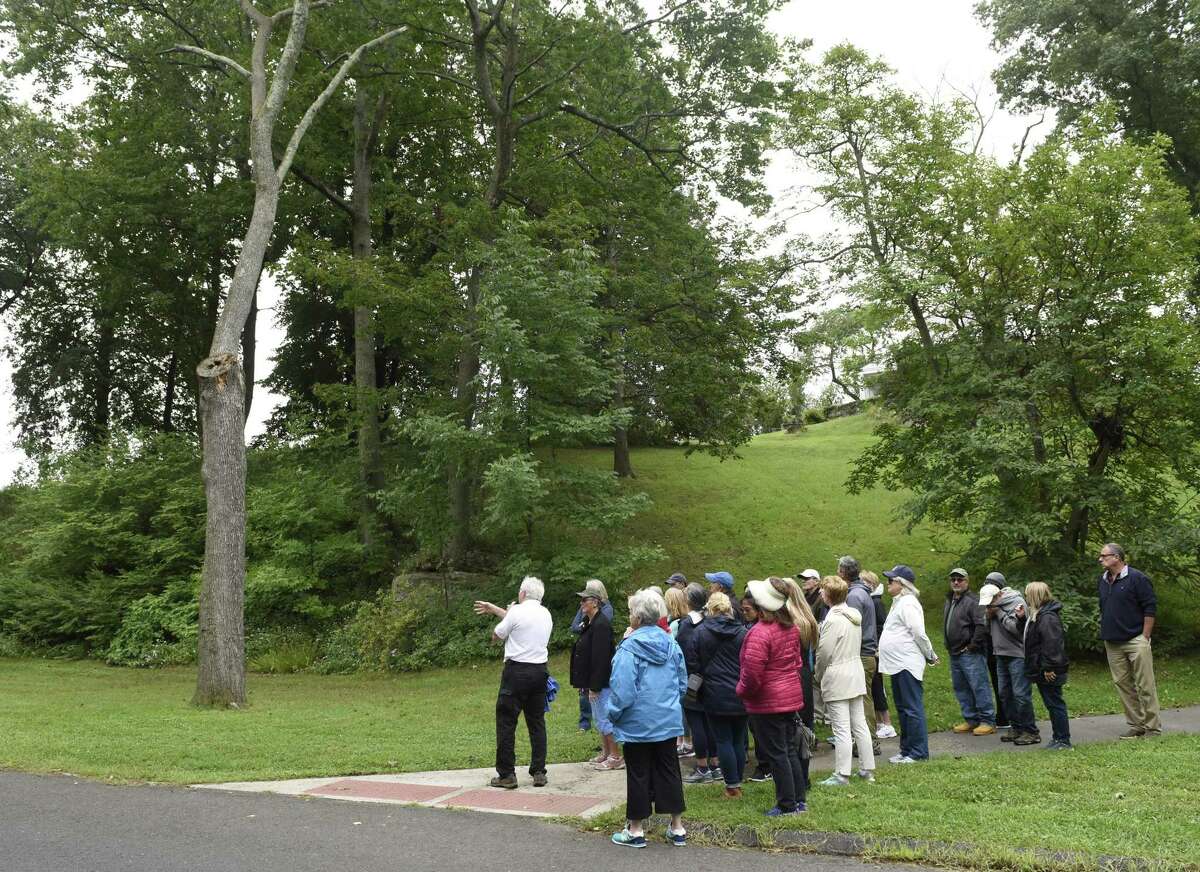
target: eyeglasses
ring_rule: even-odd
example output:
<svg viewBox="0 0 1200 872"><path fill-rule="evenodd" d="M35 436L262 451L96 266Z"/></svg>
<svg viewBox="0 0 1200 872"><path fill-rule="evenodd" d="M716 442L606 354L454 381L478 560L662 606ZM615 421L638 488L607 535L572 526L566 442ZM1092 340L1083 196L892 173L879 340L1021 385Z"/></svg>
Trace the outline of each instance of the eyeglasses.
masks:
<svg viewBox="0 0 1200 872"><path fill-rule="evenodd" d="M1098 559L1102 560L1106 558L1115 558L1117 555L1110 553L1101 552Z"/></svg>
<svg viewBox="0 0 1200 872"><path fill-rule="evenodd" d="M958 575L949 576L951 582L964 582L967 580L966 577Z"/></svg>

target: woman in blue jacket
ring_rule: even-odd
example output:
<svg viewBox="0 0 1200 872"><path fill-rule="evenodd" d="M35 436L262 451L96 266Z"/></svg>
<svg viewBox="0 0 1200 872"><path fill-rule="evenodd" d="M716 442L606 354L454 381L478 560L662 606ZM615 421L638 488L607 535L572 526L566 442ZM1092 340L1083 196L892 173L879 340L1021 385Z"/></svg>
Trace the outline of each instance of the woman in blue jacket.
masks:
<svg viewBox="0 0 1200 872"><path fill-rule="evenodd" d="M658 627L661 599L654 591L642 590L629 598L629 625L632 632L620 643L612 662L608 716L616 738L624 744L627 797L627 826L611 837L614 844L639 848L646 847L644 823L653 811L671 816L667 840L678 847L687 844L681 817L685 807L675 739L682 734L680 701L687 688L687 675L683 654L675 641Z"/></svg>
<svg viewBox="0 0 1200 872"><path fill-rule="evenodd" d="M740 653L748 629L734 614L729 597L722 593L713 593L709 598L707 605L708 618L697 628L691 652L684 657L689 660L689 672L699 672L704 678L698 695L711 724L724 779L726 796L733 798L741 796L741 788L746 764L747 722L746 710L736 692L740 671ZM695 660L694 668L690 660L693 655Z"/></svg>

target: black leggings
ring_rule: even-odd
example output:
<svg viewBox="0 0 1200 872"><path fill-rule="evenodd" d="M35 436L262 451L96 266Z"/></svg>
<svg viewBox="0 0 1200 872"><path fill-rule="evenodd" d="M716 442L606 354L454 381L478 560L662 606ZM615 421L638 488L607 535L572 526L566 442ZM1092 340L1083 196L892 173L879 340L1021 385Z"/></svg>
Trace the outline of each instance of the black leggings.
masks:
<svg viewBox="0 0 1200 872"><path fill-rule="evenodd" d="M626 772L627 792L627 820L640 821L650 817L653 810L661 814L681 814L685 809L682 780L680 774L675 737L657 742L639 743L626 742L623 747Z"/></svg>

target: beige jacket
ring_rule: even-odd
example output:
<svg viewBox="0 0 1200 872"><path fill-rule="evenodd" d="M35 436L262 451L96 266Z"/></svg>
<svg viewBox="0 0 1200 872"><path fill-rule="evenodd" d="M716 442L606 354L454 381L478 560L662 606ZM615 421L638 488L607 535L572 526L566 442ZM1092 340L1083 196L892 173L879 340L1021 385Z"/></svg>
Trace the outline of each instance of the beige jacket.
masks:
<svg viewBox="0 0 1200 872"><path fill-rule="evenodd" d="M860 658L861 636L861 614L855 609L843 603L830 609L821 625L816 659L815 674L819 682L823 698L827 701L850 699L867 694L864 669Z"/></svg>

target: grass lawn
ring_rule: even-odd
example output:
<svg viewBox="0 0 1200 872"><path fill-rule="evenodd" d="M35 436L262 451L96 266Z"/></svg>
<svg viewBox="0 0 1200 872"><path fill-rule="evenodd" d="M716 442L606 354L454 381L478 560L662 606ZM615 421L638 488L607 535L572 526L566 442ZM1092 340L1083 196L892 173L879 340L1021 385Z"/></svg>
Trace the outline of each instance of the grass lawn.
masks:
<svg viewBox="0 0 1200 872"><path fill-rule="evenodd" d="M958 559L958 540L920 526L909 536L895 514L908 494L878 489L857 495L846 494L845 483L852 462L873 440L874 415L864 414L812 426L798 434L776 433L761 435L739 449L740 459L721 461L697 452L689 457L675 448L639 448L631 454L636 477L630 485L651 495L654 508L633 520L624 534L631 540L656 543L667 553L666 561L640 569L634 580L640 584L659 582L674 570L701 581L703 572L724 569L733 573L740 591L743 580L771 575L793 575L810 566L831 574L841 554L854 554L866 568L879 572L901 562L913 566L919 577L934 575L941 580ZM593 450L559 451L559 457L573 462L611 468L611 451Z"/></svg>
<svg viewBox="0 0 1200 872"><path fill-rule="evenodd" d="M960 759L936 758L927 763L903 767L882 765L875 786L854 781L849 789L815 787L808 796L809 813L767 824L762 812L774 803L772 784L747 784L742 801L725 800L720 786L706 785L687 788L688 820L710 822L729 829L745 824L757 830L767 845L778 828L857 833L881 838L896 837L943 843L950 849L881 850L871 854L879 859L917 859L946 865L990 869L1064 869L1065 863L1019 855L1015 848L1086 854L1073 868L1097 869L1097 854L1146 858L1165 868L1196 868L1200 861L1200 790L1200 736L1172 736L1158 740L1081 746L1071 753L991 754ZM620 809L589 825L619 829L623 823Z"/></svg>

